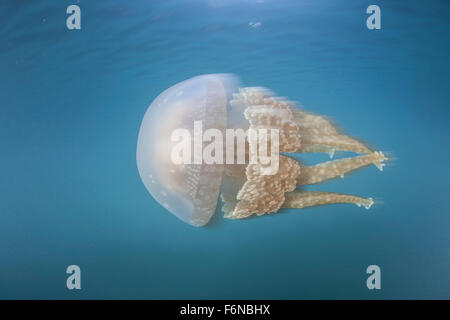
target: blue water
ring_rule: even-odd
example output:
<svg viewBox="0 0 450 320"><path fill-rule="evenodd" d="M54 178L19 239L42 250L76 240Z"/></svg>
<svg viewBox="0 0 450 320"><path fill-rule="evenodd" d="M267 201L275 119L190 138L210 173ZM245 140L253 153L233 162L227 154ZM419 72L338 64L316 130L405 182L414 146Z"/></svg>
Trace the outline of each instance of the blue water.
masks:
<svg viewBox="0 0 450 320"><path fill-rule="evenodd" d="M85 1L15 1L3 0L0 11L0 298L146 298L150 299L183 298L269 298L273 299L338 298L450 298L449 102L450 98L450 3L446 1L285 0ZM138 130L147 107L160 92L178 82L199 74L225 72L237 74L246 86L264 86L303 105L308 110L332 117L349 134L360 138L395 158L381 173L373 166L342 179L308 188L375 197L380 202L368 211L353 205L337 205L298 210L286 210L273 215L234 221L222 219L219 212L207 228L193 228L170 214L150 196L138 177L135 155ZM372 3L381 6L382 30L367 30L365 9ZM82 271L82 290L66 289L66 266L78 264ZM81 30L66 29L66 7L78 3L82 13ZM372 264L381 266L381 290L366 289L366 267ZM317 155L304 161L327 161L327 155Z"/></svg>

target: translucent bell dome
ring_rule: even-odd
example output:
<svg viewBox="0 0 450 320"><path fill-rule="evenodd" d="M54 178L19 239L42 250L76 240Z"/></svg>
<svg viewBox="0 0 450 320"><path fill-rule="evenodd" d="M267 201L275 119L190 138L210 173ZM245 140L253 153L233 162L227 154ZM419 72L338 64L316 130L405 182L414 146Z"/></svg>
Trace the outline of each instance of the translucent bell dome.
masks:
<svg viewBox="0 0 450 320"><path fill-rule="evenodd" d="M176 144L172 139L173 132L178 129L186 129L191 133L193 144L196 137L194 133L194 123L201 120L203 132L210 128L220 130L224 132L227 126L227 110L231 95L237 90L239 81L235 76L228 74L213 74L198 76L179 83L166 90L155 99L146 112L141 125L137 145L137 165L141 179L149 192L166 209L185 222L195 226L203 226L208 222L214 213L217 205L224 167L219 164L175 164L171 158L172 151Z"/></svg>

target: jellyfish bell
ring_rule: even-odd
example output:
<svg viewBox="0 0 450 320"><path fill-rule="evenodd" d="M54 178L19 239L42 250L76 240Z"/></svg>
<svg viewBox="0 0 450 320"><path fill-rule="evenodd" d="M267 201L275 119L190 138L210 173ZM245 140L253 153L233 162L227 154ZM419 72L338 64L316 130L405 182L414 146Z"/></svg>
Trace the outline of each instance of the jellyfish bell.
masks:
<svg viewBox="0 0 450 320"><path fill-rule="evenodd" d="M197 76L179 83L166 90L157 97L150 106L144 116L140 129L137 147L137 164L140 176L147 189L154 198L168 210L182 220L194 226L202 226L208 222L215 211L220 190L223 170L223 165L219 164L192 163L188 164L174 164L171 158L172 151L175 143L171 140L173 132L178 129L184 129L192 133L192 140L198 139L194 133L194 123L201 121L204 130L210 129L225 130L227 123L227 106L232 94L238 87L238 80L235 76L228 74L214 74ZM195 155L195 149L191 153Z"/></svg>
<svg viewBox="0 0 450 320"><path fill-rule="evenodd" d="M301 208L326 204L351 203L368 208L373 204L372 198L362 198L357 196L327 192L296 190L298 186L314 184L338 177L343 177L346 173L371 164L375 165L381 170L386 157L380 152L375 152L354 138L341 134L326 117L306 112L298 108L291 102L276 96L269 90L261 87L239 87L238 77L228 74L210 74L195 77L176 84L163 92L154 100L144 115L139 134L137 146L137 164L140 176L149 193L165 208L183 221L194 226L202 226L208 223L215 211L220 196L223 203L222 209L226 218L238 219L277 212L282 208ZM209 142L203 140L202 132L197 133L196 123L201 123L203 132L214 130L222 137L228 137L228 130L244 130L244 162L215 162L195 161L202 153ZM288 156L280 153L297 153L324 152L333 155L335 150L349 151L361 154L355 157L335 160L311 166L304 166ZM277 169L266 175L267 163L251 161L263 146L261 140L251 138L250 130L267 130L276 131L278 135L266 137L266 143L272 154L276 154ZM194 161L174 162L173 151L178 142L174 140L174 132L185 132L189 134L184 150ZM238 157L233 135L231 149L227 139L225 148L214 148L214 154L231 152L235 161Z"/></svg>

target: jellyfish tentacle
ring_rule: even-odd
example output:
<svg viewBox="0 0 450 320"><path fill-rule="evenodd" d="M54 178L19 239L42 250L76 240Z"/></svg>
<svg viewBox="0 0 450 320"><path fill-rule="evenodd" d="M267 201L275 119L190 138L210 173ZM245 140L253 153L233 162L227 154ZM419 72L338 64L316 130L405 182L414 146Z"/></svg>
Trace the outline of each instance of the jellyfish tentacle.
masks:
<svg viewBox="0 0 450 320"><path fill-rule="evenodd" d="M381 152L375 152L368 154L359 156L352 158L346 158L322 163L312 166L305 166L301 168L300 174L297 179L297 184L304 185L314 184L340 176L343 177L343 175L349 172L363 167L372 164L376 165L380 172L383 168L384 164L383 162L388 158Z"/></svg>
<svg viewBox="0 0 450 320"><path fill-rule="evenodd" d="M355 204L359 206L363 205L367 210L371 207L374 202L372 198L364 198L357 196L346 194L334 193L330 192L312 191L293 191L295 192L285 193L285 201L282 207L285 208L302 208L323 205L327 204L346 203L351 203Z"/></svg>
<svg viewBox="0 0 450 320"><path fill-rule="evenodd" d="M298 152L326 152L333 156L334 150L349 151L360 153L370 153L371 149L361 142L349 136L341 134L336 127L330 120L323 116L313 114L292 108L294 122L298 125L301 138L301 146Z"/></svg>

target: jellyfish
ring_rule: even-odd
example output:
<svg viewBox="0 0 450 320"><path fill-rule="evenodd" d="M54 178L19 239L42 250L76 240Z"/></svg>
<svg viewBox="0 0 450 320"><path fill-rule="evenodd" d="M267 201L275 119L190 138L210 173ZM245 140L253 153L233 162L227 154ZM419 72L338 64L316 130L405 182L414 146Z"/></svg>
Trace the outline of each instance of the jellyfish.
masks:
<svg viewBox="0 0 450 320"><path fill-rule="evenodd" d="M368 208L373 204L372 198L330 192L301 190L302 186L320 183L333 178L344 177L348 172L373 164L381 171L387 158L381 151L373 151L363 143L352 137L342 134L328 118L305 111L293 102L275 95L268 89L261 87L242 87L237 77L230 74L208 74L194 77L179 83L162 92L147 109L140 127L137 145L137 167L143 184L156 201L181 220L193 226L204 226L209 222L220 201L225 218L238 219L274 213L283 208L303 208L328 204L351 203ZM277 132L277 149L271 136L266 138L267 148L277 151L277 170L269 174L261 174L267 164L250 160L261 146L261 141L245 135L244 156L232 163L221 161L173 161L174 148L179 141L174 141L174 132L184 132L190 134L184 151L194 157L199 153L195 150L200 144L200 154L207 149L214 137L210 135L207 140L195 127L199 122L204 133L210 129L224 137L230 129L246 131L265 129ZM335 151L350 151L358 154L357 156L329 161L310 166L303 165L288 154L297 153L328 153L332 159ZM225 157L225 153L237 151L236 145L228 146L222 150L216 149L211 152L216 158ZM236 160L239 155L231 154L232 159Z"/></svg>

